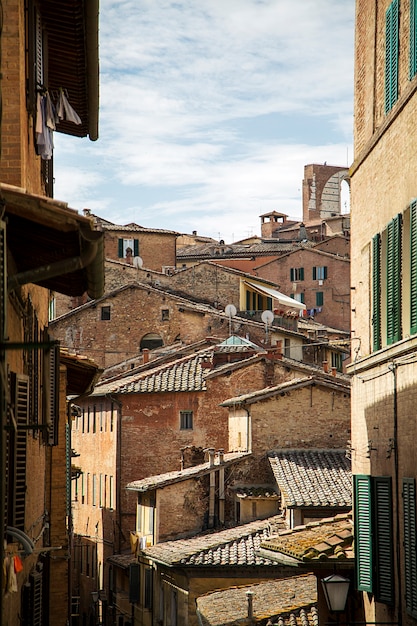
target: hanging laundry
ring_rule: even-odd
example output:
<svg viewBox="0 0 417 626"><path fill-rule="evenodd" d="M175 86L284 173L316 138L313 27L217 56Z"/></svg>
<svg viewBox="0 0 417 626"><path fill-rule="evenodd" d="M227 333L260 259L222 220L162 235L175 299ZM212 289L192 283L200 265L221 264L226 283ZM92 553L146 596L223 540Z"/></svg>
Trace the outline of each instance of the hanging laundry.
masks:
<svg viewBox="0 0 417 626"><path fill-rule="evenodd" d="M74 123L78 125L82 123L82 120L70 104L66 95L65 94L63 89L60 89L57 105L57 114L59 119L61 120L65 119Z"/></svg>
<svg viewBox="0 0 417 626"><path fill-rule="evenodd" d="M23 569L23 564L21 559L19 555L15 555L14 558L14 570L16 574L22 571Z"/></svg>
<svg viewBox="0 0 417 626"><path fill-rule="evenodd" d="M38 154L45 160L51 160L53 153L53 130L47 122L47 97L46 93L38 93L37 100L37 115L35 128L36 132L36 141Z"/></svg>

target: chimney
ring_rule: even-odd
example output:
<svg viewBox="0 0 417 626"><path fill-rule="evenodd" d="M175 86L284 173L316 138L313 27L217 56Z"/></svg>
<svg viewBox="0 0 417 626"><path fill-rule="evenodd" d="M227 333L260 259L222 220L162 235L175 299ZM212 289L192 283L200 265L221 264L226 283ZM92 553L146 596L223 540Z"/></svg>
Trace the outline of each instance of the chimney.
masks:
<svg viewBox="0 0 417 626"><path fill-rule="evenodd" d="M145 364L149 362L149 349L147 348L143 348L142 352L143 356L143 364Z"/></svg>
<svg viewBox="0 0 417 626"><path fill-rule="evenodd" d="M224 462L224 449L219 449L218 451L218 455L219 465L222 465Z"/></svg>
<svg viewBox="0 0 417 626"><path fill-rule="evenodd" d="M202 369L210 369L212 365L211 362L210 357L206 355L206 356L203 357L200 364Z"/></svg>
<svg viewBox="0 0 417 626"><path fill-rule="evenodd" d="M249 620L253 620L253 598L254 594L252 591L248 590L246 593L248 608L248 618Z"/></svg>
<svg viewBox="0 0 417 626"><path fill-rule="evenodd" d="M87 208L84 208L83 210L84 216L88 217L89 216L91 215L91 210Z"/></svg>
<svg viewBox="0 0 417 626"><path fill-rule="evenodd" d="M193 230L192 233L193 236L197 236L197 230Z"/></svg>
<svg viewBox="0 0 417 626"><path fill-rule="evenodd" d="M213 467L215 463L214 464L215 456L215 452L214 448L209 448L208 450L209 462L209 466L212 467Z"/></svg>
<svg viewBox="0 0 417 626"><path fill-rule="evenodd" d="M334 376L335 377L337 373L337 371L336 367L332 367L332 376Z"/></svg>
<svg viewBox="0 0 417 626"><path fill-rule="evenodd" d="M328 373L328 361L326 360L322 362L323 370L326 373Z"/></svg>

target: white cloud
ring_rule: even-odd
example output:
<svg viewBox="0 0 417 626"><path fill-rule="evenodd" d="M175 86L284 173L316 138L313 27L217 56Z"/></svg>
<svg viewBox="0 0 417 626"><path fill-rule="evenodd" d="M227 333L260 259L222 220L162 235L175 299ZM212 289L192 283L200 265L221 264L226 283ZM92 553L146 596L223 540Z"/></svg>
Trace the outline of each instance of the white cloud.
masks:
<svg viewBox="0 0 417 626"><path fill-rule="evenodd" d="M258 228L258 214L273 209L300 216L303 167L306 163L325 161L344 165L351 141L353 86L353 25L354 7L349 0L296 0L157 0L101 0L101 79L100 140L93 144L61 140L57 142L56 168L59 194L73 206L88 207L110 220L126 223L130 221L174 229L224 233L223 238L246 236L249 226ZM262 116L273 116L277 127L256 137ZM308 140L298 126L302 117L311 121L311 136Z"/></svg>

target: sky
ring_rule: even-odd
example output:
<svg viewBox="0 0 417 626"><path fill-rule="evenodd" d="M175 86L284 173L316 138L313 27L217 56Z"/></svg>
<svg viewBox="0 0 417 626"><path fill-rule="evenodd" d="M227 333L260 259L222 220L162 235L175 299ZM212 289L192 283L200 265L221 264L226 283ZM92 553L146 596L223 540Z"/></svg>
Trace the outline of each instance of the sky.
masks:
<svg viewBox="0 0 417 626"><path fill-rule="evenodd" d="M84 208L116 224L134 223L150 228L165 228L188 234L196 230L199 234L232 242L260 233L260 215L275 210L297 220L302 218L301 190L305 164L322 163L347 167L352 163L354 0L100 0L100 114L99 139L95 142L54 133L55 197L81 212Z"/></svg>

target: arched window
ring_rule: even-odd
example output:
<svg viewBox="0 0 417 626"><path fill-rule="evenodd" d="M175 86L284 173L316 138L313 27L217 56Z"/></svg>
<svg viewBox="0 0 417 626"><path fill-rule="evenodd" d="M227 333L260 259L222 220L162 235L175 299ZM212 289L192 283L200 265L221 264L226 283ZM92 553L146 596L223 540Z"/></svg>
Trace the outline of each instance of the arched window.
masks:
<svg viewBox="0 0 417 626"><path fill-rule="evenodd" d="M156 333L148 333L142 337L140 344L140 352L145 348L150 349L154 349L163 346L163 341L160 335Z"/></svg>

